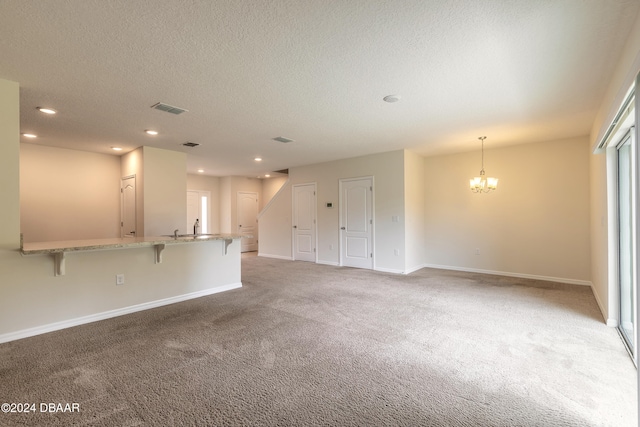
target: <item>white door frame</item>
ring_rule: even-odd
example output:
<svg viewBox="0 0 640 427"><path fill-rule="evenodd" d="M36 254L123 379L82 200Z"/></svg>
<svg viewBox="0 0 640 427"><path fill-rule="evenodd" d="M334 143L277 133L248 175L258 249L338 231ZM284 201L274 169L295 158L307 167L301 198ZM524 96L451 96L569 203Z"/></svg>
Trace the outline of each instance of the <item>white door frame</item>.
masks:
<svg viewBox="0 0 640 427"><path fill-rule="evenodd" d="M371 269L374 270L376 265L375 259L376 255L375 246L375 190L375 183L374 176L364 176L360 177L339 179L339 228L339 265L344 267L343 256L345 249L343 243L343 215L344 217L343 183L348 182L364 180L370 180L371 204L371 235L370 239L371 245Z"/></svg>
<svg viewBox="0 0 640 427"><path fill-rule="evenodd" d="M296 260L296 250L297 246L296 239L296 202L297 204L296 195L296 187L313 186L314 197L313 216L313 229L312 233L313 237L314 254L314 258L313 262L317 263L318 259L317 243L318 239L317 232L317 185L315 181L311 183L299 184L292 185L292 214L291 218L292 222L292 232L291 236L292 240L292 260Z"/></svg>

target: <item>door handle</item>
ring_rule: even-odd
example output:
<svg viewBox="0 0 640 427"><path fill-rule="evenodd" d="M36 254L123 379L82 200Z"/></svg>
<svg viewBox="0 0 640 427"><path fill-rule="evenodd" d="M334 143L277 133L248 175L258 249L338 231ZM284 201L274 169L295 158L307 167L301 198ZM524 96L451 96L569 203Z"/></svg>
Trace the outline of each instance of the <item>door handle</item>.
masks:
<svg viewBox="0 0 640 427"><path fill-rule="evenodd" d="M342 230L346 230L346 228L344 227L339 228Z"/></svg>
<svg viewBox="0 0 640 427"><path fill-rule="evenodd" d="M240 229L242 226L243 225L239 225Z"/></svg>
<svg viewBox="0 0 640 427"><path fill-rule="evenodd" d="M297 229L297 226L295 225L292 227L295 229Z"/></svg>

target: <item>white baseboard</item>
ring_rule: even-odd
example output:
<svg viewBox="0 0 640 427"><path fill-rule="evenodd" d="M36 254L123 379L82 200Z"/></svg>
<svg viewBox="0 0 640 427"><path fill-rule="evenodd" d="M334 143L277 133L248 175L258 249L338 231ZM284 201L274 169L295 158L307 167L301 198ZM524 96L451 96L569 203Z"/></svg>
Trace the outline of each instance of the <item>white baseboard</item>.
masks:
<svg viewBox="0 0 640 427"><path fill-rule="evenodd" d="M289 256L283 256L279 255L267 254L259 252L258 251L258 256L268 258L280 259L287 260L293 260L293 258Z"/></svg>
<svg viewBox="0 0 640 427"><path fill-rule="evenodd" d="M523 278L554 282L579 285L588 286L592 286L592 282L584 280L563 278L546 276L528 274L509 272L468 268L462 267L440 265L426 264L422 267L427 268L442 269L460 271L476 273L496 275L502 276Z"/></svg>
<svg viewBox="0 0 640 427"><path fill-rule="evenodd" d="M402 270L385 268L381 267L374 266L373 270L376 271L388 273L397 274L404 274L404 271Z"/></svg>
<svg viewBox="0 0 640 427"><path fill-rule="evenodd" d="M606 325L610 327L614 327L615 328L619 326L618 321L614 319L607 319L606 321Z"/></svg>
<svg viewBox="0 0 640 427"><path fill-rule="evenodd" d="M391 269L379 267L374 267L374 270L377 271L395 274L398 274L407 275L419 270L425 267L425 265L421 265L419 266L413 267L409 269L405 270Z"/></svg>
<svg viewBox="0 0 640 427"><path fill-rule="evenodd" d="M613 327L617 327L618 323L617 319L608 318L607 316L607 312L608 312L605 308L600 298L593 285L592 283L591 288L591 289L597 303L599 309L601 313L603 320L605 320L607 326Z"/></svg>
<svg viewBox="0 0 640 427"><path fill-rule="evenodd" d="M339 266L339 262L323 260L317 260L317 264L327 265L334 266Z"/></svg>
<svg viewBox="0 0 640 427"><path fill-rule="evenodd" d="M171 304L218 293L243 287L241 283L234 283L213 288L144 303L85 316L40 326L0 335L0 343L12 341L42 334L111 318L133 313Z"/></svg>
<svg viewBox="0 0 640 427"><path fill-rule="evenodd" d="M423 265L416 266L408 269L403 273L406 274L410 274L426 267L428 266L425 264L421 264Z"/></svg>

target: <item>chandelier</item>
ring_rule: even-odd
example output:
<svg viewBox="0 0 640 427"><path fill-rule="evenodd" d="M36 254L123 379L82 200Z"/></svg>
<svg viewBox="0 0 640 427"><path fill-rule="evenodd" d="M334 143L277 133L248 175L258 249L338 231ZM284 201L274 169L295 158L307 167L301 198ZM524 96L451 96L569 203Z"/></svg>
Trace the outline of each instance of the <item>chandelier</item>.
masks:
<svg viewBox="0 0 640 427"><path fill-rule="evenodd" d="M480 175L470 179L470 188L472 192L477 193L487 193L497 188L498 179L491 177L486 177L484 169L484 140L486 139L486 135L478 138L482 144L482 167L480 171Z"/></svg>

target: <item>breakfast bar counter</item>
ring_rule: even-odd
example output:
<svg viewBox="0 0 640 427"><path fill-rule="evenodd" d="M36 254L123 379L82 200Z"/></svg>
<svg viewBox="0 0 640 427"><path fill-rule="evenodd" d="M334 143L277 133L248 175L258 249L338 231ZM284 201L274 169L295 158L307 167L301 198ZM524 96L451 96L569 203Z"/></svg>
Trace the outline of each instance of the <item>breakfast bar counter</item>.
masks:
<svg viewBox="0 0 640 427"><path fill-rule="evenodd" d="M200 234L198 235L156 236L77 240L44 242L22 243L20 250L23 255L33 255L48 254L54 256L54 275L59 276L65 274L65 256L66 252L87 251L108 250L147 247L153 247L155 252L155 263L162 263L162 253L166 245L181 244L188 244L216 240L224 240L224 254L226 254L228 246L236 239L240 239L244 236L237 234Z"/></svg>

